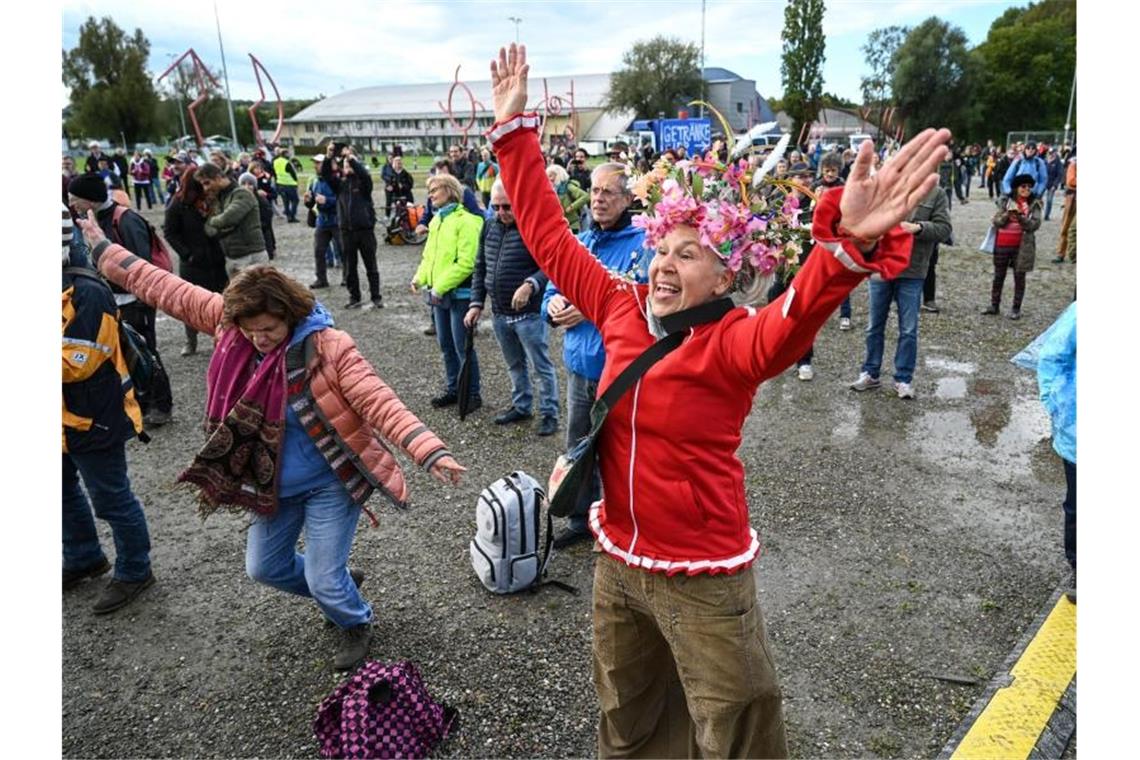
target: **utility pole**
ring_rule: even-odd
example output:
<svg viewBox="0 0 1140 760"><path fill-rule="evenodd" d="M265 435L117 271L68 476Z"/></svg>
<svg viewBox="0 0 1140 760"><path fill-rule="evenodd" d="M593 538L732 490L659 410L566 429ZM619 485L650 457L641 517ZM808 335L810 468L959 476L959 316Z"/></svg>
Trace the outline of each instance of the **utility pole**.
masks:
<svg viewBox="0 0 1140 760"><path fill-rule="evenodd" d="M177 71L177 83L174 87L175 96L181 128L180 138L187 134L185 120L182 107L181 94L180 88L184 85L181 66L179 65ZM169 53L168 56L172 61L179 56L174 53Z"/></svg>
<svg viewBox="0 0 1140 760"><path fill-rule="evenodd" d="M703 101L706 101L704 72L705 66L705 20L706 0L701 0L701 30L700 75L701 80L700 91L700 98L702 103L699 107L699 116L704 117L704 108Z"/></svg>
<svg viewBox="0 0 1140 760"><path fill-rule="evenodd" d="M231 98L223 46L216 0L214 6L216 23L225 85L227 102L231 132L234 148L236 151L240 146L237 136L232 100Z"/></svg>
<svg viewBox="0 0 1140 760"><path fill-rule="evenodd" d="M1070 138L1071 120L1075 95L1076 75L1075 68L1073 78L1070 98L1064 129L1064 143L1068 143Z"/></svg>

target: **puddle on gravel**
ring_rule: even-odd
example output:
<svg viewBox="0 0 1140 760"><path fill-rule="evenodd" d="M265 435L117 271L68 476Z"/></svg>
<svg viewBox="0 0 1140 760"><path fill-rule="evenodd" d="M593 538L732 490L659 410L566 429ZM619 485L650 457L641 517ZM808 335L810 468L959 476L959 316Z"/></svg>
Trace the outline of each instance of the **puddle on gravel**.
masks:
<svg viewBox="0 0 1140 760"><path fill-rule="evenodd" d="M941 399L960 399L965 397L967 393L967 383L966 378L958 377L946 377L937 379L934 393L935 397Z"/></svg>
<svg viewBox="0 0 1140 760"><path fill-rule="evenodd" d="M1015 399L1012 403L1005 398L996 398L972 409L933 410L923 413L909 428L908 437L924 457L948 469L973 473L984 471L1001 480L1030 472L1032 455L1039 442L1050 435L1050 422L1041 405L1034 397Z"/></svg>

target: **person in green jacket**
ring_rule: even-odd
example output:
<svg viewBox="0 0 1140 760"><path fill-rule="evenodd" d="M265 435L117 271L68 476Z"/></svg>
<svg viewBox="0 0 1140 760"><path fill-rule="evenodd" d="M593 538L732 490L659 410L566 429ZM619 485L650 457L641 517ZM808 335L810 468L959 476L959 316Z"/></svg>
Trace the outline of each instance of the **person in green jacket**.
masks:
<svg viewBox="0 0 1140 760"><path fill-rule="evenodd" d="M568 172L561 166L557 164L551 164L546 170L547 176L550 180L562 205L564 214L572 232L578 235L580 228L582 210L590 200L589 194L575 181L570 180Z"/></svg>
<svg viewBox="0 0 1140 760"><path fill-rule="evenodd" d="M411 282L412 293L425 288L425 299L432 308L437 338L445 364L445 388L443 393L431 399L432 406L439 408L458 403L458 380L465 349L466 332L463 320L470 304L472 277L484 219L466 210L461 203L464 188L453 175L440 173L428 179L427 186L429 198L437 211L430 222L421 263ZM482 405L477 355L472 351L468 410L473 411Z"/></svg>
<svg viewBox="0 0 1140 760"><path fill-rule="evenodd" d="M211 204L210 213L205 223L206 236L217 239L226 257L226 275L232 277L243 268L260 263L268 263L269 259L261 226L259 204L253 193L248 189L240 187L215 165L207 163L197 169L196 176Z"/></svg>

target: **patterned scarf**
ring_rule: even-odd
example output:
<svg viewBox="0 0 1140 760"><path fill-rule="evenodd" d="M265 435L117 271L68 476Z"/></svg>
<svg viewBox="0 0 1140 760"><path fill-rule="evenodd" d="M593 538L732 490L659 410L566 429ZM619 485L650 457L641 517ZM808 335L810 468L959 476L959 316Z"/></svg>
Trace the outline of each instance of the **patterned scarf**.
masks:
<svg viewBox="0 0 1140 760"><path fill-rule="evenodd" d="M284 407L286 399L286 352L289 340L285 340L259 362L253 345L235 326L225 331L216 348L207 373L207 398L206 441L190 466L178 477L178 481L196 485L199 489L199 511L204 518L220 507L236 511L247 509L262 515L272 515L277 509L276 485L279 450L284 433Z"/></svg>

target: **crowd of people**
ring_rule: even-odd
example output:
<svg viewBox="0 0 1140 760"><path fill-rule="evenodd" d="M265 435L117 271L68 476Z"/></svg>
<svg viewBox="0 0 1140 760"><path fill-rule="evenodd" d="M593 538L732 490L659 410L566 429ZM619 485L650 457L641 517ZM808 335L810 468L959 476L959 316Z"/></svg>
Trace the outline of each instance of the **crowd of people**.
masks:
<svg viewBox="0 0 1140 760"><path fill-rule="evenodd" d="M427 238L409 288L426 302L444 372L433 407L481 408L480 361L470 339L486 309L511 381L510 399L492 420L499 426L538 421L534 433L551 437L563 426L567 451L592 431L599 392L654 343L680 331L689 337L608 410L591 482L553 543L558 548L596 540L593 672L601 710L599 754L784 756L787 752L779 687L755 590L759 537L749 523L742 464L735 455L756 388L794 364L798 379L811 382L814 335L838 311L841 331L852 327L850 292L869 277L865 350L853 391L879 388L890 304L899 313L892 388L899 399L914 399L920 311L937 312L934 289L938 247L952 241L951 202L967 202L974 174L997 202L992 222L993 283L986 314L999 314L1006 272L1014 269L1011 319L1020 319L1038 228L1049 218L1056 189L1065 189L1063 244L1055 260L1075 259L1075 151L1037 146L955 146L946 130L926 130L906 144L829 153L812 144L778 159L763 182L765 154L729 158L730 139L718 135L703 157L675 149L649 154L618 144L598 163L581 147L540 148L537 119L525 113L528 69L524 50L512 46L492 63L495 121L480 151L456 144L431 169L417 230ZM173 404L168 379L141 398L131 380L116 320L132 324L157 354L156 308L185 324L184 356L197 353L200 332L213 340L206 383L206 439L178 479L197 486L201 509L239 508L251 514L244 570L253 581L312 599L341 634L333 666L350 670L367 656L373 610L359 590L367 574L346 564L358 521L374 492L402 505L408 485L385 440L442 482L456 484L465 468L377 374L314 293L330 288L329 270L340 264L349 309L383 309L372 173L350 145L334 143L314 159L315 174L301 195L298 167L285 148L239 155L175 153L161 170L150 152L106 156L95 143L82 173L64 156L63 589L113 569L97 539L92 514L110 523L116 548L112 579L94 606L98 615L121 609L153 584L145 511L130 489L125 443L169 421ZM307 287L275 267L274 218L296 223L302 208L309 210L315 278ZM380 169L386 219L414 201L412 177L396 154ZM179 258L177 275L158 265L154 231L139 210L164 203L163 237ZM563 329L564 407L548 338ZM1075 492L1066 499L1066 550L1075 532ZM364 301L357 261L364 266L370 298Z"/></svg>

